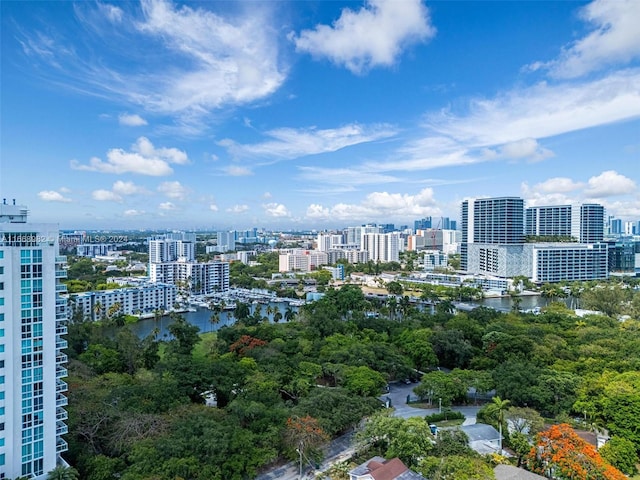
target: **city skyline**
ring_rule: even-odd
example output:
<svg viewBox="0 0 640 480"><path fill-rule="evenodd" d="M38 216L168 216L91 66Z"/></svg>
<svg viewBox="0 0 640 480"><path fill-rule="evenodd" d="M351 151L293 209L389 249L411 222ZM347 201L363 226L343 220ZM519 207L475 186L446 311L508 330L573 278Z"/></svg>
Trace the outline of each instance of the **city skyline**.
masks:
<svg viewBox="0 0 640 480"><path fill-rule="evenodd" d="M407 224L425 216L458 218L464 198L519 196L530 206L600 203L610 216L635 222L640 217L640 34L632 19L640 17L640 3L631 0L582 2L420 2L415 0L354 2L177 2L146 0L140 3L2 2L0 197L29 206L33 222L57 221L62 229L212 228L220 230L253 226L285 229L334 228L369 222Z"/></svg>

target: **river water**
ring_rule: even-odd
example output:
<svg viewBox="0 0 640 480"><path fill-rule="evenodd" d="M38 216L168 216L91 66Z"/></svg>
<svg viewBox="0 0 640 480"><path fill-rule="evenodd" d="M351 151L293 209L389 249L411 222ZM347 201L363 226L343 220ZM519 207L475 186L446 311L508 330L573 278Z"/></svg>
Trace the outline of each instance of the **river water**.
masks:
<svg viewBox="0 0 640 480"><path fill-rule="evenodd" d="M180 314L189 323L198 327L201 333L216 331L225 326L231 325L237 321L233 315L233 310L225 310L219 314L219 320L215 325L210 321L213 313L210 309L202 307L198 307L196 311L185 312ZM131 330L140 338L144 338L152 333L155 328L159 329L158 338L168 338L170 334L167 327L174 321L168 316L165 316L157 321L153 318L142 319L135 323L130 325ZM257 308L260 308L261 316L268 317L273 321L273 315L268 315L266 310L269 306L278 308L283 317L280 321L284 323L284 315L289 304L286 302L273 302L268 305L264 304L249 304L250 309L252 316ZM291 307L294 312L298 312L298 307Z"/></svg>
<svg viewBox="0 0 640 480"><path fill-rule="evenodd" d="M233 310L226 310L220 313L218 323L212 324L211 319L213 312L206 308L199 307L196 311L185 312L181 314L189 323L198 327L202 333L216 331L225 326L229 326L235 323L236 319L233 315ZM130 325L131 330L141 338L145 337L151 334L155 328L159 329L159 338L168 338L170 334L167 328L173 322L168 315L157 321L152 318L142 319L135 323ZM502 311L510 311L513 306L513 299L509 297L493 297L474 302L463 302L470 305L487 307ZM537 295L521 296L520 309L523 311L546 306L550 300ZM264 304L249 304L252 316L256 308L261 308L261 316L268 317L273 321L273 315L268 315L266 311L268 306L277 307L283 316L289 304L285 302L273 302L268 305ZM569 307L571 299L562 299ZM298 307L292 307L293 311L298 312ZM284 322L284 317L279 321Z"/></svg>

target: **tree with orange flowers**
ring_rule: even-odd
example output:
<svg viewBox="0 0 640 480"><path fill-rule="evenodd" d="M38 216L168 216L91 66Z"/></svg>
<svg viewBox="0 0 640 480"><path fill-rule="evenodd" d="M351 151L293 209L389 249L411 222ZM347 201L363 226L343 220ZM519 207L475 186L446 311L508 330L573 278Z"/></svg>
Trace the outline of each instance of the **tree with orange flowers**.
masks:
<svg viewBox="0 0 640 480"><path fill-rule="evenodd" d="M291 417L287 419L285 433L285 443L295 451L299 457L300 467L300 475L302 477L303 459L309 460L309 457L317 457L317 448L330 439L327 433L321 428L317 419L308 415L303 417Z"/></svg>
<svg viewBox="0 0 640 480"><path fill-rule="evenodd" d="M534 472L551 478L571 480L625 480L626 476L608 463L600 456L595 447L582 440L568 424L561 424L553 426L537 435L535 444L528 456L526 462L529 469Z"/></svg>

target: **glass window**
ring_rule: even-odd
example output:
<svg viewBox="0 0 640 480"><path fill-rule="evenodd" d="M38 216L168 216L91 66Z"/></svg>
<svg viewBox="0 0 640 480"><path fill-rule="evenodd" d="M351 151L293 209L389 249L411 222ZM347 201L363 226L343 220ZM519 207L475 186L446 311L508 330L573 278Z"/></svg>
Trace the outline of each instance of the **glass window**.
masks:
<svg viewBox="0 0 640 480"><path fill-rule="evenodd" d="M32 250L32 262L35 263L42 263L42 249Z"/></svg>
<svg viewBox="0 0 640 480"><path fill-rule="evenodd" d="M29 250L21 250L20 254L21 258L21 264L27 264L31 263L31 251Z"/></svg>
<svg viewBox="0 0 640 480"><path fill-rule="evenodd" d="M2 250L0 250L0 259L4 258L4 251Z"/></svg>

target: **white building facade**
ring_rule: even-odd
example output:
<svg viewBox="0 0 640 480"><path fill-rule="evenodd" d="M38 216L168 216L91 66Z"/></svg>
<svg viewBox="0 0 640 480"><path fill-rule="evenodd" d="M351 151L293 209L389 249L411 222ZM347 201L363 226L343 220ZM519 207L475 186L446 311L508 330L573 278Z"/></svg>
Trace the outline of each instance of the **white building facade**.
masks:
<svg viewBox="0 0 640 480"><path fill-rule="evenodd" d="M192 261L174 261L176 262L150 263L150 281L153 283L174 284L172 285L184 284L188 284L192 293L200 295L206 295L229 290L229 278L230 274L228 262L216 261L204 263Z"/></svg>
<svg viewBox="0 0 640 480"><path fill-rule="evenodd" d="M63 337L66 333L67 301L60 295L67 290L60 280L66 277L66 257L59 256L59 233L56 224L26 224L26 207L2 205L0 209L0 426L0 478L15 478L23 476L42 479L61 461L60 454L68 449L62 436L68 431L65 422L67 415L64 406L68 404L64 393L68 388L62 379L68 375L64 366L68 358L61 352L67 345Z"/></svg>
<svg viewBox="0 0 640 480"><path fill-rule="evenodd" d="M98 320L105 316L114 305L119 304L120 312L127 315L134 315L147 314L157 310L167 311L172 309L176 301L177 289L175 285L159 283L148 283L137 286L72 294L69 297L69 316L80 313L84 319Z"/></svg>

